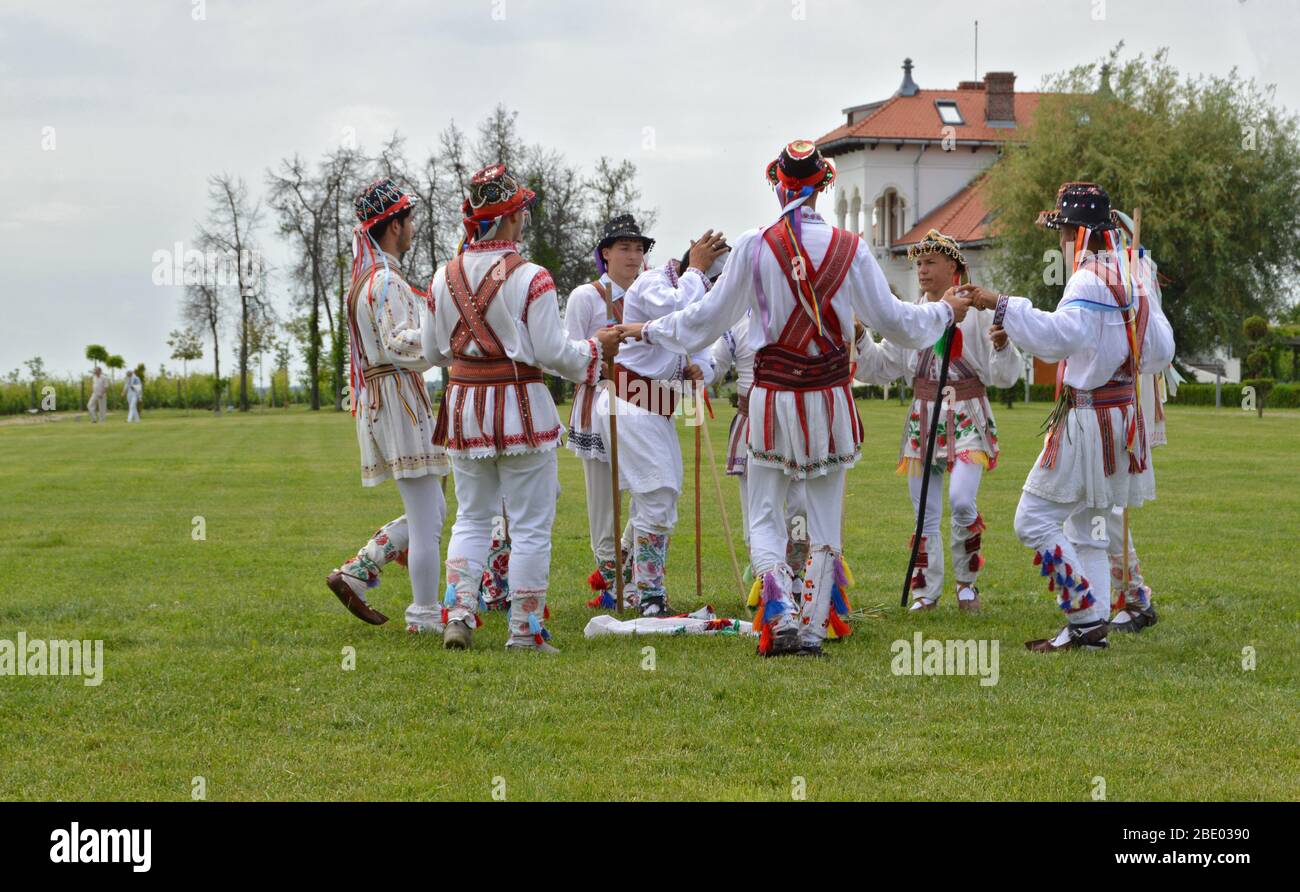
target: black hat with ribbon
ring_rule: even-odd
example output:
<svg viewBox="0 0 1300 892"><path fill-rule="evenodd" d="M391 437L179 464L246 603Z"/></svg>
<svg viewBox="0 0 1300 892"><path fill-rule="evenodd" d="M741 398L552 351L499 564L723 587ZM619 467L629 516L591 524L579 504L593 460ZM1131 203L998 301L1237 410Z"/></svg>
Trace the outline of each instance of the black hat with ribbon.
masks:
<svg viewBox="0 0 1300 892"><path fill-rule="evenodd" d="M1109 196L1104 189L1095 183L1083 182L1070 182L1062 185L1058 190L1055 209L1041 212L1036 223L1047 228L1054 229L1082 227L1095 233L1119 228L1118 216L1111 209Z"/></svg>

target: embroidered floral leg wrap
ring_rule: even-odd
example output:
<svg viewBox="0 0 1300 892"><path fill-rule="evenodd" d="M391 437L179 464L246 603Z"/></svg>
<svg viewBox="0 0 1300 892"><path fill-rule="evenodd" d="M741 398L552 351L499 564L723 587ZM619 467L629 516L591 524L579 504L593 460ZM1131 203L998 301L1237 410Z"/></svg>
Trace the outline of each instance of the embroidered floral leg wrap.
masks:
<svg viewBox="0 0 1300 892"><path fill-rule="evenodd" d="M664 606L667 602L664 575L669 539L668 534L646 533L637 530L635 537L634 551L635 565L635 584L640 607L657 603Z"/></svg>
<svg viewBox="0 0 1300 892"><path fill-rule="evenodd" d="M811 553L806 566L801 603L800 636L805 642L818 644L827 637L833 627L835 637L845 637L852 632L846 621L850 609L847 599L847 581L840 553L828 546L817 546Z"/></svg>
<svg viewBox="0 0 1300 892"><path fill-rule="evenodd" d="M982 553L982 534L986 527L981 515L977 515L975 521L967 527L953 523L951 543L953 564L956 578L959 584L974 584L985 563L985 559Z"/></svg>
<svg viewBox="0 0 1300 892"><path fill-rule="evenodd" d="M481 580L481 593L486 610L505 610L509 600L508 570L510 554L510 538L492 539L488 561Z"/></svg>
<svg viewBox="0 0 1300 892"><path fill-rule="evenodd" d="M480 588L484 569L481 564L473 563L464 557L447 559L446 563L447 587L443 603L442 620L444 624L454 621L463 621L468 623L472 630L482 623L478 618L478 612L486 606L480 603Z"/></svg>
<svg viewBox="0 0 1300 892"><path fill-rule="evenodd" d="M549 616L549 610L547 606L547 590L543 588L519 588L514 591L509 610L509 620L510 638L506 646L540 647L552 637L544 625Z"/></svg>
<svg viewBox="0 0 1300 892"><path fill-rule="evenodd" d="M383 567L394 560L405 566L409 537L406 515L402 515L381 527L359 551L339 569L344 576L361 582L368 588L378 587Z"/></svg>
<svg viewBox="0 0 1300 892"><path fill-rule="evenodd" d="M1041 550L1036 551L1033 564L1040 567L1040 575L1047 578L1048 590L1056 594L1059 606L1070 616L1090 608L1096 603L1090 584L1084 575L1075 548L1063 538L1053 548L1050 544Z"/></svg>

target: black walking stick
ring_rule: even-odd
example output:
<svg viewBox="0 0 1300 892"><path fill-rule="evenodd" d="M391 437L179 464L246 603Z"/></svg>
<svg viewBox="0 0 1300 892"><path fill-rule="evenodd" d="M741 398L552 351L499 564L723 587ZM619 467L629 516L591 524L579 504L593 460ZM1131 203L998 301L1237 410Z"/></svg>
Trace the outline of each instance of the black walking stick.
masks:
<svg viewBox="0 0 1300 892"><path fill-rule="evenodd" d="M957 337L957 327L955 319L945 332L944 337L945 342L941 361L936 398L934 402L924 461L921 471L922 479L915 534L913 538L907 573L899 605L906 608L923 531L929 484L930 470L936 443L938 427L944 400L944 395L954 341ZM952 436L953 432L949 430L948 435Z"/></svg>

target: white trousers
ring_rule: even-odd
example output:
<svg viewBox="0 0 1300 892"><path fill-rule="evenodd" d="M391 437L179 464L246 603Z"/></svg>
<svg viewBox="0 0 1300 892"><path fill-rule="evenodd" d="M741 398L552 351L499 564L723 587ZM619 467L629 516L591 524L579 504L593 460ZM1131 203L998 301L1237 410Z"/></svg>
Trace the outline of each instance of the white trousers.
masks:
<svg viewBox="0 0 1300 892"><path fill-rule="evenodd" d="M552 528L560 493L557 454L553 448L544 452L476 459L451 458L458 508L447 552L448 577L456 587L455 603L449 610L449 620L458 620L477 612L477 600L481 577L494 535L504 531L505 519L500 515L503 500L508 518L511 547L507 570L511 591L545 591L548 587Z"/></svg>
<svg viewBox="0 0 1300 892"><path fill-rule="evenodd" d="M92 396L88 402L87 407L92 423L97 423L106 418L107 410L107 404L106 395L101 395L97 397Z"/></svg>
<svg viewBox="0 0 1300 892"><path fill-rule="evenodd" d="M795 482L780 469L750 463L745 476L748 499L747 522L751 563L755 577L785 564L790 532L787 523L787 512ZM841 532L840 528L845 471L840 467L823 476L806 479L803 483L807 514L807 537L811 547L828 546L838 552L841 548Z"/></svg>
<svg viewBox="0 0 1300 892"><path fill-rule="evenodd" d="M587 513L589 524L590 544L597 565L615 559L611 467L608 462L585 458L581 459L586 486Z"/></svg>
<svg viewBox="0 0 1300 892"><path fill-rule="evenodd" d="M128 415L127 422L140 422L140 417L138 409L139 397L133 394L128 396Z"/></svg>
<svg viewBox="0 0 1300 892"><path fill-rule="evenodd" d="M1022 492L1015 519L1015 532L1022 543L1040 553L1061 548L1063 562L1081 570L1088 582L1093 598L1092 604L1067 616L1070 623L1083 624L1108 619L1110 609L1110 577L1107 550L1109 542L1108 519L1111 509L1090 507L1083 501L1072 503L1054 502L1028 492Z"/></svg>
<svg viewBox="0 0 1300 892"><path fill-rule="evenodd" d="M806 523L807 514L805 481L801 479L791 479L786 493L785 514L787 525L791 529L795 528L798 518L803 518ZM737 477L740 492L741 522L744 539L747 544L750 540L750 534L748 520L748 472Z"/></svg>
<svg viewBox="0 0 1300 892"><path fill-rule="evenodd" d="M671 534L677 520L677 510L678 492L668 487L663 487L646 492L632 492L630 496L630 520L634 533Z"/></svg>
<svg viewBox="0 0 1300 892"><path fill-rule="evenodd" d="M927 564L924 570L925 586L913 589L913 596L936 601L942 594L945 571L943 537L940 531L942 524L944 477L948 477L948 489L952 538L952 560L955 576L959 584L974 584L979 572L970 570L969 555L960 547L970 535L968 529L978 517L977 498L984 469L980 464L958 460L951 471L946 474L930 471L923 531ZM922 478L918 475L907 478L914 511L919 511Z"/></svg>
<svg viewBox="0 0 1300 892"><path fill-rule="evenodd" d="M441 478L435 475L426 475L421 477L397 478L396 482L405 510L405 526L409 537L407 565L411 581L413 603L406 616L408 623L431 620L439 609L438 588L440 568L441 534L447 506L441 488Z"/></svg>

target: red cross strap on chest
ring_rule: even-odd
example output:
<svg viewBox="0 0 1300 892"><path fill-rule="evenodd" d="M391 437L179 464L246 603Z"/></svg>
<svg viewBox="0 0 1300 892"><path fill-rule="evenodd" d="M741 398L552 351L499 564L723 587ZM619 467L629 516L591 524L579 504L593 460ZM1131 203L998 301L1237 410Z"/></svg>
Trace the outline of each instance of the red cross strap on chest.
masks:
<svg viewBox="0 0 1300 892"><path fill-rule="evenodd" d="M433 440L454 450L464 448L463 413L466 395L472 395L475 414L480 432L485 433L486 398L489 390L494 392L493 443L498 452L505 449L505 396L508 388L515 388L525 438L531 449L539 445L533 425L527 385L543 381L540 369L510 359L496 333L486 321L487 311L507 280L525 261L518 253L507 253L492 265L475 291L470 289L464 271L464 255L457 256L448 266L446 280L453 303L460 317L453 329L451 340L453 358ZM447 435L446 399L453 385L457 386L455 405L452 410L453 428L450 440ZM466 352L471 342L479 348L478 355Z"/></svg>
<svg viewBox="0 0 1300 892"><path fill-rule="evenodd" d="M851 368L838 316L833 310L832 301L847 275L857 250L858 238L855 234L835 228L829 246L820 266L809 277L806 272L811 266L808 257L783 228L775 227L766 232L764 237L777 259L799 306L789 317L776 342L759 350L755 358L755 383L769 389L808 391L848 385L851 378ZM810 355L807 348L814 343L820 348L818 355ZM818 332L816 315L821 319L822 331Z"/></svg>
<svg viewBox="0 0 1300 892"><path fill-rule="evenodd" d="M855 234L833 227L829 246L820 266L809 276L805 273L811 266L808 256L783 228L772 227L763 236L778 260L797 304L775 342L757 351L754 362L754 385L766 390L763 436L764 449L770 451L774 446L774 412L776 391L791 391L799 394L821 392L831 429L830 449L835 450L833 427L835 405L833 391L842 390L849 406L853 407L851 390L852 366L832 300L845 279L856 254L858 238ZM810 446L805 399L797 398L795 404L806 449ZM861 424L855 409L850 414L855 442L861 440ZM819 354L809 354L809 346L816 343Z"/></svg>

